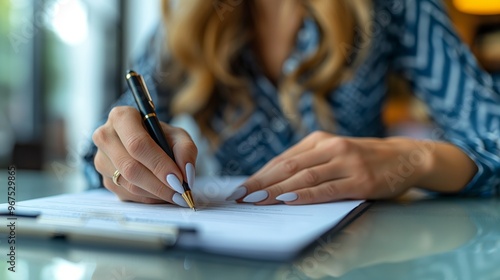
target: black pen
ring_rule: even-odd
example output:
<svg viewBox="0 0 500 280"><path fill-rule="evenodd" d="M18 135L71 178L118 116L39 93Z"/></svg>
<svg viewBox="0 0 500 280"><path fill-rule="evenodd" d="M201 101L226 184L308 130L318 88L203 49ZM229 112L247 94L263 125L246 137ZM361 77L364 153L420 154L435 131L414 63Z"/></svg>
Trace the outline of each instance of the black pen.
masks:
<svg viewBox="0 0 500 280"><path fill-rule="evenodd" d="M134 71L131 70L127 73L126 77L128 85L132 92L142 117L147 130L150 135L154 140L165 152L175 163L175 158L170 146L165 137L159 121L156 114L154 104L145 83L143 77ZM189 185L183 180L182 186L185 192L181 194L184 199L190 208L196 211L195 205Z"/></svg>

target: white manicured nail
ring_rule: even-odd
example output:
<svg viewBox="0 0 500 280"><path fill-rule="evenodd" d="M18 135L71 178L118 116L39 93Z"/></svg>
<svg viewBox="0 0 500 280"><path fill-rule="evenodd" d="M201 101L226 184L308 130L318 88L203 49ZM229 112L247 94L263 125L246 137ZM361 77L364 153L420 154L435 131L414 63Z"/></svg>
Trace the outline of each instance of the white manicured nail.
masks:
<svg viewBox="0 0 500 280"><path fill-rule="evenodd" d="M280 201L287 202L293 201L297 199L298 199L298 195L296 193L290 192L289 193L285 193L278 196L275 199Z"/></svg>
<svg viewBox="0 0 500 280"><path fill-rule="evenodd" d="M241 198L245 195L246 195L247 191L246 187L242 186L241 186L237 188L230 196L226 198L226 201L230 201L237 200Z"/></svg>
<svg viewBox="0 0 500 280"><path fill-rule="evenodd" d="M182 207L189 208L188 204L186 202L183 198L179 193L175 193L172 198L173 202Z"/></svg>
<svg viewBox="0 0 500 280"><path fill-rule="evenodd" d="M193 164L189 163L187 163L185 167L187 180L189 182L187 182L190 188L192 189L194 185L195 179L195 169Z"/></svg>
<svg viewBox="0 0 500 280"><path fill-rule="evenodd" d="M254 203L259 202L266 199L268 196L268 192L264 190L262 190L250 194L243 199L244 202Z"/></svg>
<svg viewBox="0 0 500 280"><path fill-rule="evenodd" d="M167 182L173 190L181 194L184 193L184 189L178 178L173 174L169 174L166 178Z"/></svg>

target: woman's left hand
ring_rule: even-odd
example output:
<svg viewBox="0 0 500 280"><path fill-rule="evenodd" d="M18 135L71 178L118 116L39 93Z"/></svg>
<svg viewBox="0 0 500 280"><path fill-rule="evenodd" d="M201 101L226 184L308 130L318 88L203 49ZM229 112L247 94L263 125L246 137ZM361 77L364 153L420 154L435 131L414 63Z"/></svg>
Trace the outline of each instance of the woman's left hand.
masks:
<svg viewBox="0 0 500 280"><path fill-rule="evenodd" d="M371 138L353 138L341 137L323 132L315 132L268 163L236 190L230 198L236 199L240 202L247 202L259 204L272 204L284 202L288 204L307 204L318 203L348 199L377 199L394 197L403 193L411 187L418 185L419 181L426 173L434 142L427 142L405 138L389 138L385 139Z"/></svg>

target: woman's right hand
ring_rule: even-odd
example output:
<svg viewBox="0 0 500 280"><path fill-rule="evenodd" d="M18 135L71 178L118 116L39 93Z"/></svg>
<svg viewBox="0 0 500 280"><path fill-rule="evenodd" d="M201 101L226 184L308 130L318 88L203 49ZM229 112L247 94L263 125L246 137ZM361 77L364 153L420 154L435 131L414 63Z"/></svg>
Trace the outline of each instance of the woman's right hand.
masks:
<svg viewBox="0 0 500 280"><path fill-rule="evenodd" d="M182 181L184 180L192 187L195 175L195 165L197 154L197 147L184 129L173 127L161 122L162 128L175 156L175 162L156 144L145 129L139 112L134 107L120 106L112 109L109 115L107 122L95 131L92 138L98 150L94 160L96 169L103 177L103 183L106 188L116 194L121 200L148 203L161 203L168 202L187 207L186 203L179 193L173 190L182 191ZM117 169L121 175L117 179L118 185L113 182L113 175Z"/></svg>

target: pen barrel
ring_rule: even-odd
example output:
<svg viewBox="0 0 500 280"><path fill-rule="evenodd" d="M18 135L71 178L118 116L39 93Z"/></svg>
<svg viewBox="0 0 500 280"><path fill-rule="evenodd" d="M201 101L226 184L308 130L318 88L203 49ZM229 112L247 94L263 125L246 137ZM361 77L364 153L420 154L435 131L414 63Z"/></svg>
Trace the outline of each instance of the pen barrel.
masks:
<svg viewBox="0 0 500 280"><path fill-rule="evenodd" d="M155 113L154 107L151 101L151 97L147 89L144 84L141 76L137 74L129 76L127 79L127 82L138 107L140 113L144 116Z"/></svg>
<svg viewBox="0 0 500 280"><path fill-rule="evenodd" d="M171 159L175 161L175 158L173 153L170 147L170 145L166 139L165 135L163 134L163 130L157 117L153 116L148 118L143 121L148 124L144 125L146 126L148 132L153 139L167 154Z"/></svg>

